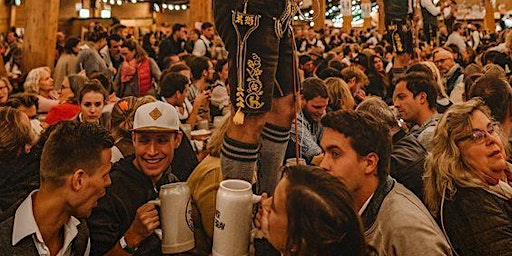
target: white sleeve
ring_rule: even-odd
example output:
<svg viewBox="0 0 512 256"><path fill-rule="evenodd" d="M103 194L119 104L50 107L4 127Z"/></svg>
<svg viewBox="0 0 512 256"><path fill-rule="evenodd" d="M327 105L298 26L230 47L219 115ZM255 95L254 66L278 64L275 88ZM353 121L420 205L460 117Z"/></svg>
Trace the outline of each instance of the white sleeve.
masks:
<svg viewBox="0 0 512 256"><path fill-rule="evenodd" d="M432 1L433 0L421 0L421 6L425 8L428 12L434 16L438 16L440 13L440 8L435 6Z"/></svg>
<svg viewBox="0 0 512 256"><path fill-rule="evenodd" d="M195 43L194 48L192 54L199 57L202 56L204 56L206 52L205 44L203 40L202 39L198 39Z"/></svg>

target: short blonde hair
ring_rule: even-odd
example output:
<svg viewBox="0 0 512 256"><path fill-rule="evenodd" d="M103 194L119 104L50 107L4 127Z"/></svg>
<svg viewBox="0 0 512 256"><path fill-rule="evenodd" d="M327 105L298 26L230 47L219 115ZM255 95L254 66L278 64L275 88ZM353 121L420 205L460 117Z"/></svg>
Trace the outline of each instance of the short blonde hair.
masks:
<svg viewBox="0 0 512 256"><path fill-rule="evenodd" d="M51 71L49 67L45 66L37 68L35 68L31 70L28 74L24 84L24 91L26 92L39 94L39 84L42 72L46 71L47 72L51 74Z"/></svg>
<svg viewBox="0 0 512 256"><path fill-rule="evenodd" d="M12 92L13 88L10 82L7 77L0 77L0 81L3 82L4 82L8 89L8 94L10 95Z"/></svg>

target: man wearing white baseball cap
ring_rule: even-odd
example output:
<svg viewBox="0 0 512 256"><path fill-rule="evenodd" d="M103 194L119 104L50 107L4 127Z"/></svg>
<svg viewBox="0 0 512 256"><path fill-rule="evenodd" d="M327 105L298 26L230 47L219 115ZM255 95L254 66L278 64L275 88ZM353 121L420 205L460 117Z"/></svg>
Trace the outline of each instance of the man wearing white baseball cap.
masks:
<svg viewBox="0 0 512 256"><path fill-rule="evenodd" d="M132 138L136 155L127 157L113 165L111 173L112 185L107 191L106 195L93 212L88 222L91 234L91 255L161 255L161 242L153 231L160 226L159 216L154 204L147 202L156 198L161 185L176 181L175 177L171 172L171 165L174 155L174 151L181 142L182 134L179 130L179 118L176 110L172 105L158 101L142 105L136 110L132 133Z"/></svg>

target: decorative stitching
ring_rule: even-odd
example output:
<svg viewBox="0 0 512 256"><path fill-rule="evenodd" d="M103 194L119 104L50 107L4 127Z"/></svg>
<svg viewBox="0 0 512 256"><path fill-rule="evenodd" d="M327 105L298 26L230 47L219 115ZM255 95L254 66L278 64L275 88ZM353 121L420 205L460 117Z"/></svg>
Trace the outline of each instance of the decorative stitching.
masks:
<svg viewBox="0 0 512 256"><path fill-rule="evenodd" d="M247 91L247 95L245 98L245 105L252 109L260 109L265 103L261 101L261 95L263 95L263 85L260 79L260 77L263 72L261 69L261 59L256 53L252 53L251 59L247 60L247 68L246 70L249 76L247 79L248 85Z"/></svg>

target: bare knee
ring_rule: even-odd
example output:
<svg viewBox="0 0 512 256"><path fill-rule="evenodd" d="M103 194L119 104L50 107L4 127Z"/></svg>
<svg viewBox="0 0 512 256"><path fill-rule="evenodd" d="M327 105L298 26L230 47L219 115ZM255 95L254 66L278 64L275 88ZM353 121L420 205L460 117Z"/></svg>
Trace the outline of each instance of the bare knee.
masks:
<svg viewBox="0 0 512 256"><path fill-rule="evenodd" d="M227 136L235 140L242 142L254 144L259 142L260 136L267 119L268 113L266 113L259 115L247 115L245 116L243 124L239 125L235 125L230 118L230 123L227 132Z"/></svg>
<svg viewBox="0 0 512 256"><path fill-rule="evenodd" d="M274 99L271 112L269 114L267 122L271 123L280 127L289 128L291 127L291 124L295 116L295 103L293 94L291 94L280 98Z"/></svg>

